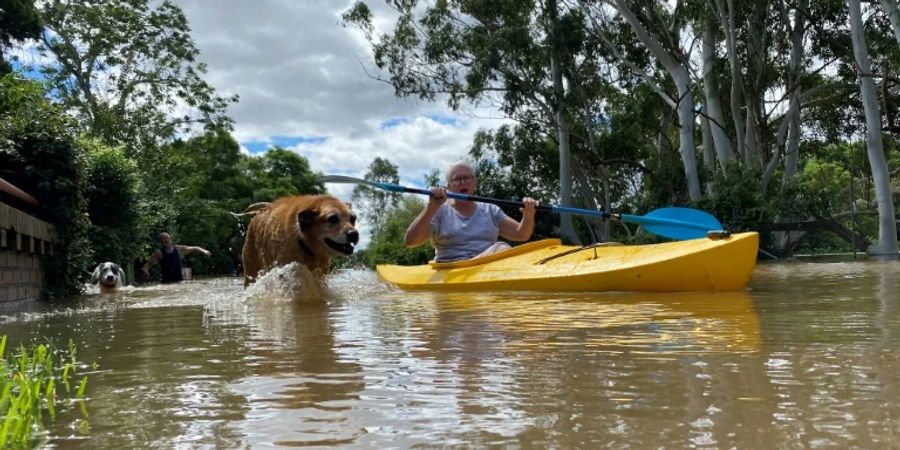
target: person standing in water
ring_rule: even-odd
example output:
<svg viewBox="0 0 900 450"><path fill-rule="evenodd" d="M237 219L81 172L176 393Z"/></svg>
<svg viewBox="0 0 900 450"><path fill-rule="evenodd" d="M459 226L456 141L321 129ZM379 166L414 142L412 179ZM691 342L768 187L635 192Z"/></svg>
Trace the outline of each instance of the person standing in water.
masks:
<svg viewBox="0 0 900 450"><path fill-rule="evenodd" d="M182 257L194 253L201 253L207 256L211 256L211 252L201 247L195 246L177 245L173 244L170 233L164 232L159 235L161 244L160 248L155 251L144 265L142 269L145 275L149 276L149 269L152 264L158 261L161 267L162 283L170 283L179 282L183 280L182 270L183 266Z"/></svg>

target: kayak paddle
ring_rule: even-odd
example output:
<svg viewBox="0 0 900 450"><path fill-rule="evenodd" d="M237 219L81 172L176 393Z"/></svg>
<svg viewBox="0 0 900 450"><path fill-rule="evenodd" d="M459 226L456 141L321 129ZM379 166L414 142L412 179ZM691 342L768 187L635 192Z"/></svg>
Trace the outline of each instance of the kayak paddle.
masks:
<svg viewBox="0 0 900 450"><path fill-rule="evenodd" d="M612 219L640 225L650 232L665 237L678 240L693 239L707 236L707 232L715 230L721 230L722 226L716 218L710 214L700 210L682 207L667 207L654 210L645 215L618 214L571 207L548 205L541 205L536 209L543 211L567 214L590 216L605 219ZM408 187L339 175L324 175L320 180L326 183L344 183L361 184L397 193L412 193L432 196L432 190ZM495 204L499 206L520 207L524 206L522 202L506 200L463 194L447 191L447 196L454 199Z"/></svg>

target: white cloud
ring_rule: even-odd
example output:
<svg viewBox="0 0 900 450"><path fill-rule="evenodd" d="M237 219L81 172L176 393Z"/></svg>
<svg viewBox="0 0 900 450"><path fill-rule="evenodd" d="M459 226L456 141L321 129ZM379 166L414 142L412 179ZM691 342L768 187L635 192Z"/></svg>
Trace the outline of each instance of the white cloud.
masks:
<svg viewBox="0 0 900 450"><path fill-rule="evenodd" d="M317 142L285 146L308 158L314 171L362 177L375 157L386 158L398 166L403 183L423 185L423 176L434 168L442 170L466 154L477 129L497 127L502 121L495 119L478 119L451 111L442 103L396 98L392 87L371 77L367 72L373 72L371 50L359 30L341 25L341 14L353 3L328 0L264 0L252 2L241 0L175 0L185 13L192 29L191 34L201 53L200 60L208 65L207 79L223 95L239 94L240 102L229 109L229 114L236 122L234 135L244 146L262 142L278 142L279 138L316 138ZM392 26L393 12L380 1L367 2L373 8L377 25L383 29ZM328 184L328 191L348 201L353 186ZM494 111L478 111L478 116L500 116Z"/></svg>
<svg viewBox="0 0 900 450"><path fill-rule="evenodd" d="M315 171L361 175L377 155L398 165L402 179L418 181L433 167L440 169L467 153L474 134L479 127L490 128L500 124L496 119L476 119L450 111L443 103L395 98L392 87L369 76L372 66L371 50L359 31L341 24L341 15L353 2L273 0L250 2L239 0L219 0L213 6L208 0L176 0L189 20L193 37L209 70L207 78L222 94L239 94L240 102L228 111L236 121L235 136L242 143L269 142L276 136L325 138L322 144L302 144L294 147L309 160ZM380 25L389 27L393 12L379 1L370 4ZM429 117L451 117L457 122L435 121ZM383 127L389 121L399 121L395 126Z"/></svg>

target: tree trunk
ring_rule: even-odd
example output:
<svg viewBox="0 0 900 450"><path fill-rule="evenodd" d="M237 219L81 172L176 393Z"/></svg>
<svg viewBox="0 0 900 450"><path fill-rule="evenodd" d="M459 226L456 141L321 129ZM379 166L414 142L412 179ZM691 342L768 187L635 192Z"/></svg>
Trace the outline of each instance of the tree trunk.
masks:
<svg viewBox="0 0 900 450"><path fill-rule="evenodd" d="M701 118L701 143L704 166L710 171L714 171L716 162L715 147L714 143L712 141L712 135L710 121L707 116L707 105L703 105L702 110L703 115Z"/></svg>
<svg viewBox="0 0 900 450"><path fill-rule="evenodd" d="M548 17L551 23L548 24L553 47L550 52L551 64L551 72L555 94L553 103L559 152L560 200L562 206L573 206L571 164L570 128L566 114L565 87L563 83L561 62L559 52L561 51L559 43L560 37L558 28L557 5L555 0L550 0L547 4ZM566 243L581 244L575 232L571 215L567 214L560 214L560 236Z"/></svg>
<svg viewBox="0 0 900 450"><path fill-rule="evenodd" d="M694 104L689 73L685 64L660 45L658 40L652 37L630 9L626 0L615 0L615 7L630 26L638 38L659 61L666 69L676 86L679 98L677 108L679 120L680 152L687 184L688 195L691 200L700 199L702 195L700 186L696 160L694 139L695 125L693 108Z"/></svg>
<svg viewBox="0 0 900 450"><path fill-rule="evenodd" d="M695 131L694 104L689 74L685 66L679 66L673 75L678 89L679 98L678 107L680 143L680 151L686 178L689 197L692 200L698 200L702 197L696 159L694 135Z"/></svg>
<svg viewBox="0 0 900 450"><path fill-rule="evenodd" d="M880 0L890 20L896 40L900 45L900 8L898 8L897 0Z"/></svg>
<svg viewBox="0 0 900 450"><path fill-rule="evenodd" d="M600 172L600 178L602 182L602 186L601 205L599 205L599 209L606 212L610 212L609 183L609 167L605 164L600 164L598 168ZM587 136L589 151L597 157L602 159L597 147L593 125L591 119L590 107L585 104L584 111L584 124ZM611 234L610 225L610 220L607 219L600 222L599 227L595 227L599 232L600 238L602 242L609 242ZM592 208L597 208L598 205L593 201L593 195L591 198L585 200L589 201ZM584 174L584 183L589 186L588 180L591 178L588 174Z"/></svg>
<svg viewBox="0 0 900 450"><path fill-rule="evenodd" d="M715 171L716 165L715 147L712 141L710 126L710 121L706 114L708 110L706 105L704 105L702 110L704 114L701 118L702 150L704 161L704 166L711 172ZM711 181L706 183L706 195L712 197L715 193L713 184Z"/></svg>
<svg viewBox="0 0 900 450"><path fill-rule="evenodd" d="M596 199L595 193L589 181L591 177L583 168L588 166L584 164L576 164L572 167L574 175L578 182L577 184L578 192L588 209L595 211L607 211L604 207L598 205ZM605 242L609 240L608 235L603 230L610 221L592 217L582 217L586 226L590 228L591 236L597 236L597 242Z"/></svg>
<svg viewBox="0 0 900 450"><path fill-rule="evenodd" d="M669 135L672 119L672 110L667 109L663 109L660 115L659 126L657 135L656 148L658 157L662 160L672 147Z"/></svg>
<svg viewBox="0 0 900 450"><path fill-rule="evenodd" d="M863 105L866 118L866 140L868 157L873 177L879 216L879 241L869 249L869 254L882 255L897 255L898 250L895 212L890 184L890 177L884 154L881 132L881 117L876 95L875 83L872 78L869 58L864 35L861 14L860 0L849 0L851 35L853 48L858 74Z"/></svg>
<svg viewBox="0 0 900 450"><path fill-rule="evenodd" d="M714 75L715 49L714 24L710 21L704 31L703 48L703 74L705 101L706 122L712 139L709 143L710 148L714 149L720 165L724 168L734 155L731 144L723 127L725 120ZM715 166L708 166L708 170L715 171Z"/></svg>
<svg viewBox="0 0 900 450"><path fill-rule="evenodd" d="M785 148L785 166L782 181L786 183L797 174L799 163L799 145L801 130L799 96L798 92L791 93L791 100L788 115L784 120L788 120L787 141Z"/></svg>
<svg viewBox="0 0 900 450"><path fill-rule="evenodd" d="M795 13L794 25L792 25L786 9L782 9L783 19L786 27L790 34L791 46L791 52L788 70L786 87L789 92L790 103L788 115L789 123L787 145L785 151L785 168L783 176L783 183L787 182L797 173L799 164L799 144L801 133L800 110L800 89L799 80L800 76L803 50L803 38L805 31L807 0L800 0Z"/></svg>
<svg viewBox="0 0 900 450"><path fill-rule="evenodd" d="M745 117L745 131L746 161L758 167L762 167L763 161L760 149L758 129L758 124L755 106L752 101L752 96L748 95L747 109L747 113Z"/></svg>
<svg viewBox="0 0 900 450"><path fill-rule="evenodd" d="M734 22L734 8L732 0L728 0L727 7L722 0L717 0L719 15L725 29L728 58L731 76L730 102L733 124L734 122L737 152L745 162L747 159L747 151L745 143L744 130L744 121L741 109L741 86L743 81L741 70L737 56L736 32Z"/></svg>

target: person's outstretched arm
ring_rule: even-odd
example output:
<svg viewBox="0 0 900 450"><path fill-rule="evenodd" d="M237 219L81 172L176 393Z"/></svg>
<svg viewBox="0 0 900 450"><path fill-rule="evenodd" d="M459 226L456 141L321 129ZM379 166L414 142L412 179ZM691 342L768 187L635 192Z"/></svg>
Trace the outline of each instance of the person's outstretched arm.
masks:
<svg viewBox="0 0 900 450"><path fill-rule="evenodd" d="M187 255L193 253L201 253L207 256L211 256L211 252L203 248L198 246L194 246L178 245L177 247L180 254Z"/></svg>
<svg viewBox="0 0 900 450"><path fill-rule="evenodd" d="M430 238L430 224L432 219L438 210L445 202L447 198L445 189L440 187L432 188L432 194L426 206L408 227L405 237L405 245L408 247L415 247L427 242Z"/></svg>
<svg viewBox="0 0 900 450"><path fill-rule="evenodd" d="M151 255L142 268L142 270L145 274L149 276L149 269L151 265L157 262L161 259L161 255L160 250L155 250Z"/></svg>

